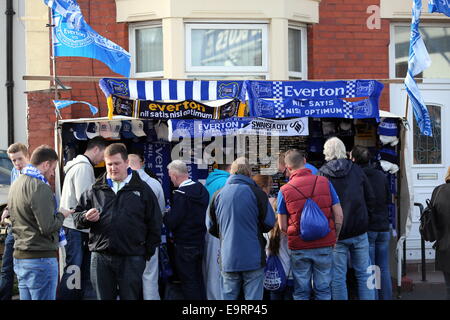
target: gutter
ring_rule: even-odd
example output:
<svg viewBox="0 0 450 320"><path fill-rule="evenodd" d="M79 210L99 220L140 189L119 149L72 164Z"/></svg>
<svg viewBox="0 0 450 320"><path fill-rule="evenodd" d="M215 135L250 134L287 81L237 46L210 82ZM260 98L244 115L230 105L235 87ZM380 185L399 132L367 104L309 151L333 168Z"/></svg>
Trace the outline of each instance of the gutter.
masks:
<svg viewBox="0 0 450 320"><path fill-rule="evenodd" d="M6 17L6 81L5 85L7 89L7 115L8 137L8 145L14 143L14 91L13 68L13 17L15 13L13 9L13 0L7 0L5 13Z"/></svg>

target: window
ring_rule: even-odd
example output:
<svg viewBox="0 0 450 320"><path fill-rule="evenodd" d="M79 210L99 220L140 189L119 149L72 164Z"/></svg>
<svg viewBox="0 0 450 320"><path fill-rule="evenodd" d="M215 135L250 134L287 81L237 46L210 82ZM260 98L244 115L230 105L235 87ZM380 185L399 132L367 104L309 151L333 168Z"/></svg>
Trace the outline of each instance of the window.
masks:
<svg viewBox="0 0 450 320"><path fill-rule="evenodd" d="M214 74L235 74L244 73L247 75L254 74L264 74L268 72L267 55L268 50L267 37L267 25L263 24L195 24L191 23L186 25L186 73L191 74L207 73Z"/></svg>
<svg viewBox="0 0 450 320"><path fill-rule="evenodd" d="M135 25L130 28L130 53L132 57L132 75L138 77L159 77L163 76L163 48L162 25Z"/></svg>
<svg viewBox="0 0 450 320"><path fill-rule="evenodd" d="M432 25L421 24L419 29L431 59L432 63L430 67L424 70L423 74L416 75L420 78L448 78L450 73L450 26ZM404 25L394 25L395 55L395 69L394 73L396 78L403 78L406 76L408 65L410 38L410 26Z"/></svg>
<svg viewBox="0 0 450 320"><path fill-rule="evenodd" d="M288 32L288 48L289 80L298 80L307 79L307 66L306 33L306 28L294 26L290 26Z"/></svg>
<svg viewBox="0 0 450 320"><path fill-rule="evenodd" d="M427 105L427 106L432 124L432 132L433 136L429 137L421 134L415 117L413 121L413 130L414 164L426 165L427 164L442 164L441 130L441 106Z"/></svg>

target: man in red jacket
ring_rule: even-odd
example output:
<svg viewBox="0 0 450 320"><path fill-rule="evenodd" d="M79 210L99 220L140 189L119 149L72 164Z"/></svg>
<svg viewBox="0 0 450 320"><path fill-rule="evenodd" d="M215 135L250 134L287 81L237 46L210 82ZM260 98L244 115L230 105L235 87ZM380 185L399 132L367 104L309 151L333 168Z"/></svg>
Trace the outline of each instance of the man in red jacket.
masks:
<svg viewBox="0 0 450 320"><path fill-rule="evenodd" d="M306 300L310 299L312 279L314 284L314 295L316 300L331 300L331 294L332 264L333 258L332 253L342 225L343 215L338 196L332 185L327 178L313 175L310 169L305 168L305 156L300 150L289 150L285 156L285 162L289 175L289 182L280 189L278 196L277 205L280 229L288 235L288 246L291 251L291 260L294 279L294 300ZM309 241L302 239L300 235L300 224L302 212L307 198L311 198L321 209L328 221L330 232L320 239Z"/></svg>

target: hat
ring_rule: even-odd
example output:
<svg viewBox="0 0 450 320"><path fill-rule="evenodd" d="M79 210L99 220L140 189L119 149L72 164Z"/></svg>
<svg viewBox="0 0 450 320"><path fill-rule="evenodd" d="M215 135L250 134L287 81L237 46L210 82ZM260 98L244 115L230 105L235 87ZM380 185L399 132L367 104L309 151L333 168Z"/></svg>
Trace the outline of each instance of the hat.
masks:
<svg viewBox="0 0 450 320"><path fill-rule="evenodd" d="M131 139L136 137L137 136L133 134L132 129L132 125L131 121L125 121L127 120L123 121L122 120L122 125L120 133L121 133L122 137L127 139Z"/></svg>
<svg viewBox="0 0 450 320"><path fill-rule="evenodd" d="M388 136L397 136L398 134L398 128L397 119L385 118L380 122L378 129L378 133L379 135Z"/></svg>
<svg viewBox="0 0 450 320"><path fill-rule="evenodd" d="M111 138L112 136L112 130L109 122L100 122L99 125L99 131L101 136L105 138Z"/></svg>
<svg viewBox="0 0 450 320"><path fill-rule="evenodd" d="M73 125L74 135L78 140L87 140L88 138L86 134L87 124L88 123L77 123Z"/></svg>
<svg viewBox="0 0 450 320"><path fill-rule="evenodd" d="M132 120L132 132L135 136L140 137L146 136L146 135L143 129L144 129L144 126L143 121L137 120Z"/></svg>
<svg viewBox="0 0 450 320"><path fill-rule="evenodd" d="M100 135L99 128L99 124L95 122L92 122L87 125L86 134L89 139L91 139L95 137Z"/></svg>
<svg viewBox="0 0 450 320"><path fill-rule="evenodd" d="M111 138L114 139L120 139L120 133L122 125L122 122L120 121L110 121L110 123L112 134Z"/></svg>
<svg viewBox="0 0 450 320"><path fill-rule="evenodd" d="M157 139L161 141L169 141L169 134L168 127L167 123L161 121L159 123L154 126L157 135Z"/></svg>

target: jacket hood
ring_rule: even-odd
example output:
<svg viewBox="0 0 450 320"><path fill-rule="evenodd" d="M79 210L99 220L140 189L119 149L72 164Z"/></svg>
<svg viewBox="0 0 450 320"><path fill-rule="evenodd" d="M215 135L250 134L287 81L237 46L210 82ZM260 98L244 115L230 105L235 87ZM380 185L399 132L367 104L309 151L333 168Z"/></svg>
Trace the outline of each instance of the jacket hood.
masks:
<svg viewBox="0 0 450 320"><path fill-rule="evenodd" d="M181 187L177 190L176 191L184 193L185 196L191 201L200 203L204 204L205 202L208 203L209 199L209 194L207 190L201 183L197 182L192 182L192 183ZM188 189L189 191L186 190Z"/></svg>
<svg viewBox="0 0 450 320"><path fill-rule="evenodd" d="M206 180L205 186L207 187L212 184L216 182L217 180L228 179L228 178L230 175L230 173L226 171L215 169L215 170L211 172L208 176Z"/></svg>
<svg viewBox="0 0 450 320"><path fill-rule="evenodd" d="M238 174L233 174L235 175L230 175L230 176L227 181L227 184L244 184L256 186L256 184L254 181L254 180L247 176Z"/></svg>
<svg viewBox="0 0 450 320"><path fill-rule="evenodd" d="M343 177L347 175L350 171L353 165L352 161L351 161L347 159L335 159L337 160L332 160L323 165L320 171L326 175L337 178Z"/></svg>
<svg viewBox="0 0 450 320"><path fill-rule="evenodd" d="M78 164L84 163L90 166L91 166L91 164L87 157L83 155L78 155L78 156L71 160L67 162L67 163L64 167L64 173L67 174L70 169L74 166Z"/></svg>

